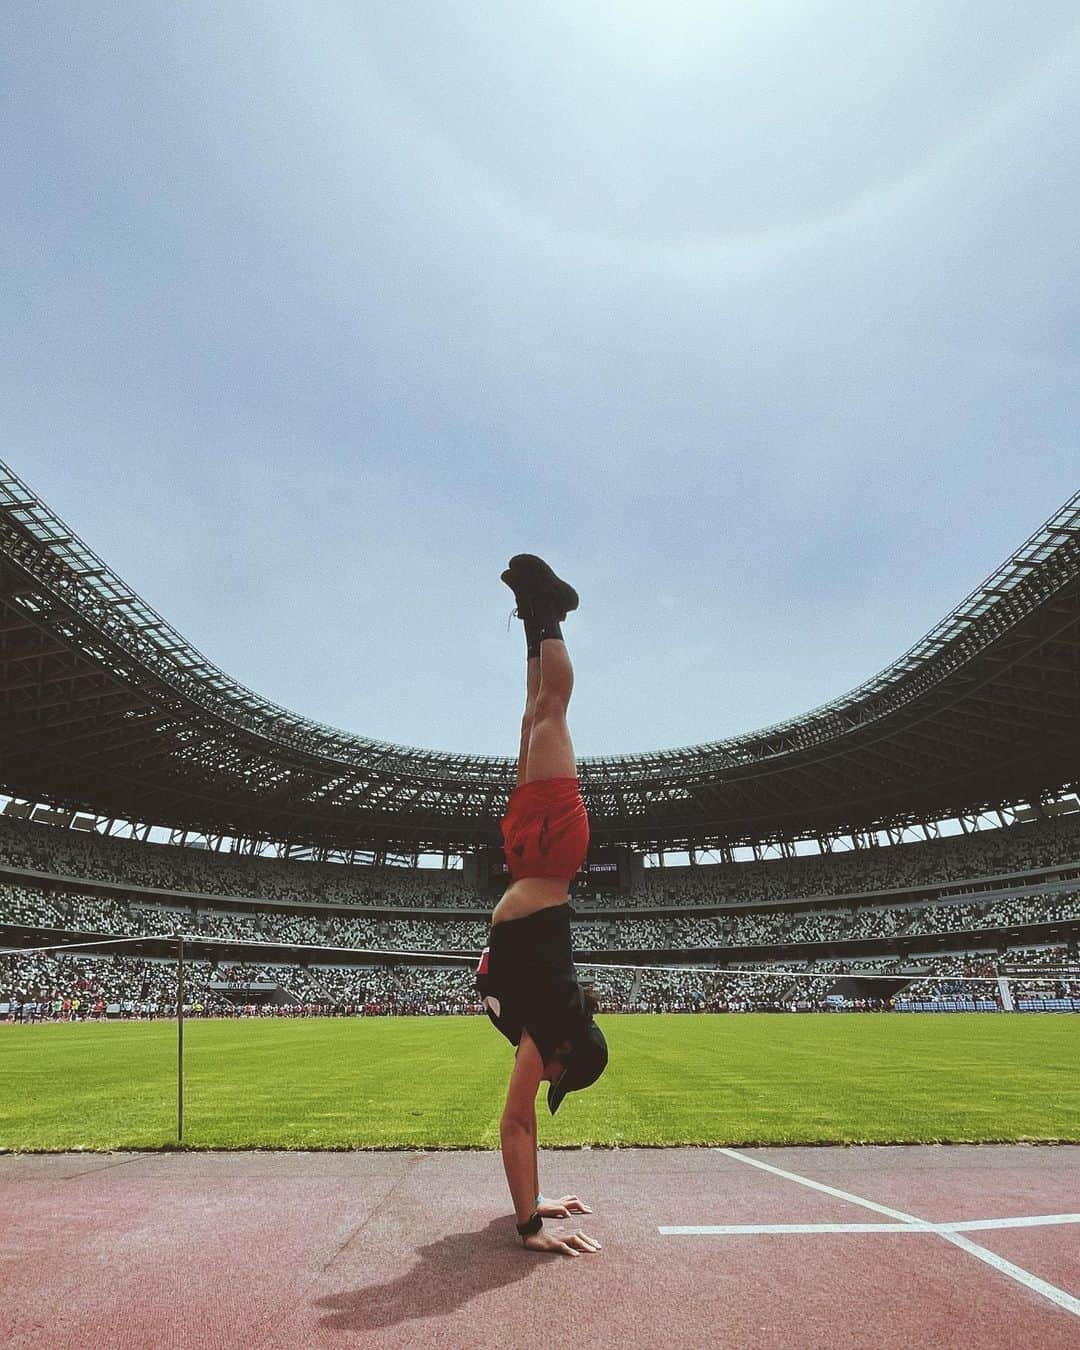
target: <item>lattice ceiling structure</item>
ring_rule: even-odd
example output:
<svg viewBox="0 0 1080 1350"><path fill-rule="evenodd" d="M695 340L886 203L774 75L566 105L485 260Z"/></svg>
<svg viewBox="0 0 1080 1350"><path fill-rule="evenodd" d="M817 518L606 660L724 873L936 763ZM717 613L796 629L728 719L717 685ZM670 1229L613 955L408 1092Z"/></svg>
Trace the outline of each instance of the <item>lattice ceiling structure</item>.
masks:
<svg viewBox="0 0 1080 1350"><path fill-rule="evenodd" d="M303 718L245 688L208 661L120 579L6 466L0 463L0 790L58 807L218 836L375 853L465 852L498 842L498 822L514 779L510 759L434 752L371 740ZM579 769L596 845L625 844L642 850L719 848L868 833L991 810L1077 786L1080 771L1080 491L977 589L899 660L849 693L790 721L730 739L673 750L583 759Z"/></svg>

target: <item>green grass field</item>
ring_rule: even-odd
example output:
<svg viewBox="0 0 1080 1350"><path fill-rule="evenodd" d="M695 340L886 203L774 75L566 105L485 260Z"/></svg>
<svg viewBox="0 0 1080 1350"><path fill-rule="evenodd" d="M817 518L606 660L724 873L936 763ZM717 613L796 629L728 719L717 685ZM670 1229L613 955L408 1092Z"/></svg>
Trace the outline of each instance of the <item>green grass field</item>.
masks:
<svg viewBox="0 0 1080 1350"><path fill-rule="evenodd" d="M555 1119L538 1097L539 1141L547 1146L867 1142L1080 1140L1080 1017L1073 1015L644 1015L601 1018L612 1052L608 1071L593 1089L570 1095ZM432 1018L191 1022L187 1023L185 1145L210 1148L498 1147L498 1119L514 1051L482 1018ZM169 1146L175 1142L175 1025L170 1023L0 1026L0 1148L10 1150L113 1149Z"/></svg>

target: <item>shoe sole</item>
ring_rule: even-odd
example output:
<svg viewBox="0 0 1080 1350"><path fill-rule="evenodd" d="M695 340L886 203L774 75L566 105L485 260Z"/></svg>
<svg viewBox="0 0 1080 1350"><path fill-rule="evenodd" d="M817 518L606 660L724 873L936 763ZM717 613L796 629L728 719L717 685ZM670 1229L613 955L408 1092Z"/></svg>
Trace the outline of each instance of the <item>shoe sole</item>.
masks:
<svg viewBox="0 0 1080 1350"><path fill-rule="evenodd" d="M579 594L570 584L562 580L544 560L535 555L522 554L511 557L509 566L502 574L502 579L514 592L516 597L525 598L542 593L554 593L560 607L567 613L577 609L579 604Z"/></svg>

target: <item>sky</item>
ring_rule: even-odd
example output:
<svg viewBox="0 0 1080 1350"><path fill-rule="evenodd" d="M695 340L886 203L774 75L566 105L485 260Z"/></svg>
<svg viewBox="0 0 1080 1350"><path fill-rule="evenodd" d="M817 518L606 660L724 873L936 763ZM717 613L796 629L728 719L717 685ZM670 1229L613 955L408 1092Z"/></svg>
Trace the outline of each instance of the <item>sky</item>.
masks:
<svg viewBox="0 0 1080 1350"><path fill-rule="evenodd" d="M764 0L757 3L554 0L540 7L446 0L74 4L12 5L0 60L0 455L96 552L206 656L245 685L295 711L366 736L434 749L515 754L521 705L524 645L499 573L515 551L543 553L583 597L564 629L578 674L570 721L579 755L650 750L736 735L803 713L866 680L908 649L1080 487L1080 20L1074 3Z"/></svg>

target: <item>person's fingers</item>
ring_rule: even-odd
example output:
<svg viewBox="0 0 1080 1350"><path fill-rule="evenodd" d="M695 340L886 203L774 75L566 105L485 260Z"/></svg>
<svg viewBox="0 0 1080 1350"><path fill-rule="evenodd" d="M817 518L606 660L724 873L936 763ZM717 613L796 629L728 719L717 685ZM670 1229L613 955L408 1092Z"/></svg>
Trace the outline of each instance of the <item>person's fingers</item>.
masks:
<svg viewBox="0 0 1080 1350"><path fill-rule="evenodd" d="M576 1257L580 1255L580 1253L565 1242L560 1244L560 1250L572 1256Z"/></svg>
<svg viewBox="0 0 1080 1350"><path fill-rule="evenodd" d="M572 1235L568 1240L575 1243L581 1250L590 1251L596 1251L601 1250L601 1244L586 1234L579 1232Z"/></svg>

